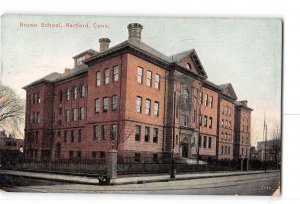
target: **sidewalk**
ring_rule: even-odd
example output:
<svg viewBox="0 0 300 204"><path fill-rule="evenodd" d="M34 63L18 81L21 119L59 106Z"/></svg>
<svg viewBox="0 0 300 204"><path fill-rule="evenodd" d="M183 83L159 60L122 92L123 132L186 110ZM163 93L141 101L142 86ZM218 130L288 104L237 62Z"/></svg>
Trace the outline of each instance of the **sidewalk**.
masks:
<svg viewBox="0 0 300 204"><path fill-rule="evenodd" d="M202 179L207 178L225 177L242 175L259 174L264 173L264 171L237 171L235 172L214 172L182 174L177 174L175 179L171 179L169 175L165 175L153 176L145 175L137 177L127 177L121 178L111 179L111 185L139 184L145 183L158 182L164 182L176 180ZM68 182L72 183L85 184L91 184L95 185L98 184L98 179L94 177L79 176L67 175L57 174L45 173L27 172L23 171L7 170L0 170L0 174L5 175L10 175L21 176L29 178L43 179L48 180ZM270 170L266 172L268 173L278 172L280 170Z"/></svg>

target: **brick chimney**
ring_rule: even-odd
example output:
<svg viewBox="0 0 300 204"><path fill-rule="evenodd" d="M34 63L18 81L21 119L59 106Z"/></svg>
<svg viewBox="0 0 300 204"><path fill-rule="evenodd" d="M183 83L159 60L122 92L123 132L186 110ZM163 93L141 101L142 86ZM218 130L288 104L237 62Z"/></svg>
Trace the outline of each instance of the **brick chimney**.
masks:
<svg viewBox="0 0 300 204"><path fill-rule="evenodd" d="M65 68L64 71L64 73L66 73L70 71L72 69L68 68Z"/></svg>
<svg viewBox="0 0 300 204"><path fill-rule="evenodd" d="M111 42L110 39L106 38L101 38L99 39L100 47L100 52L103 52L109 49L109 43Z"/></svg>
<svg viewBox="0 0 300 204"><path fill-rule="evenodd" d="M137 23L132 23L127 26L129 35L128 39L130 39L137 40L137 41L141 40L141 34L143 27L141 24Z"/></svg>

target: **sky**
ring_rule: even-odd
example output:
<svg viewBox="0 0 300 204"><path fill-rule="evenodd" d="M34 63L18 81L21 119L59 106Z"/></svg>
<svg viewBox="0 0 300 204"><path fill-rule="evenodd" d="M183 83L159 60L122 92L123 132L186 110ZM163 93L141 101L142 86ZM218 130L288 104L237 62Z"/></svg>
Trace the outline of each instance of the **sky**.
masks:
<svg viewBox="0 0 300 204"><path fill-rule="evenodd" d="M127 24L137 22L143 25L142 41L166 55L170 55L190 49L195 49L208 76L209 80L216 84L231 83L237 95L239 100L248 100L248 106L255 110L252 113L252 144L262 139L264 113L268 124L268 132L271 133L281 122L281 91L282 53L282 23L280 19L238 18L182 18L148 17L141 18L135 17L70 16L43 16L21 15L3 15L1 23L1 67L0 78L2 82L15 90L25 100L25 92L22 87L52 72L63 72L65 68L72 68L74 63L72 57L79 53L88 49L99 50L99 38L107 37L111 40L110 47L128 39ZM77 23L90 26L89 28L67 27L68 25ZM59 24L59 27L41 27L41 24ZM31 25L34 27L27 27L23 25Z"/></svg>

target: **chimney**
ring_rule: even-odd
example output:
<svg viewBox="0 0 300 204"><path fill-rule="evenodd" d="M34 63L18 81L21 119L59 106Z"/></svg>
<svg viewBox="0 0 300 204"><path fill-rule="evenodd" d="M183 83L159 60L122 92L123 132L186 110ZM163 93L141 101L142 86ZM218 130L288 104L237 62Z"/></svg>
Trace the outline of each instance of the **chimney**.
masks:
<svg viewBox="0 0 300 204"><path fill-rule="evenodd" d="M100 52L103 52L109 49L109 43L111 42L110 39L106 38L101 38L99 39L100 47Z"/></svg>
<svg viewBox="0 0 300 204"><path fill-rule="evenodd" d="M66 73L70 71L72 69L68 68L65 68L64 73Z"/></svg>
<svg viewBox="0 0 300 204"><path fill-rule="evenodd" d="M141 34L143 27L141 24L137 23L132 23L127 26L129 35L128 39L137 40L137 41L141 40Z"/></svg>

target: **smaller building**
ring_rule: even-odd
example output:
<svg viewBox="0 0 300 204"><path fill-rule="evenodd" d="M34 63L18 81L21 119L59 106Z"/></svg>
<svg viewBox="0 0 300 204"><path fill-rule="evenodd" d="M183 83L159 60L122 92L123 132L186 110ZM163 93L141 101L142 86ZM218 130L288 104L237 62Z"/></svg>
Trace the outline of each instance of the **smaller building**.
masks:
<svg viewBox="0 0 300 204"><path fill-rule="evenodd" d="M9 135L6 131L2 130L1 132L0 130L0 163L5 163L6 161L10 161L18 159L20 155L21 154L23 153L24 141L21 139L14 138L14 136L10 134Z"/></svg>
<svg viewBox="0 0 300 204"><path fill-rule="evenodd" d="M278 139L275 139L271 140L267 140L265 144L265 141L261 141L257 142L257 156L258 160L263 161L265 161L265 155L266 157L266 161L279 161L280 159L281 145L281 141Z"/></svg>

